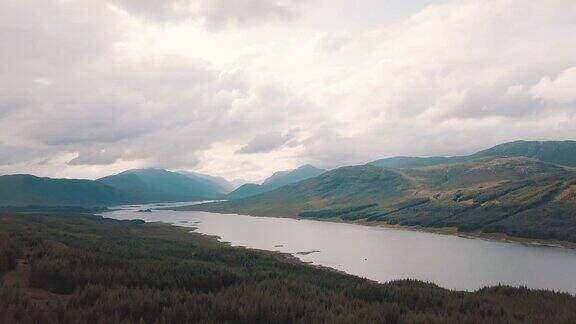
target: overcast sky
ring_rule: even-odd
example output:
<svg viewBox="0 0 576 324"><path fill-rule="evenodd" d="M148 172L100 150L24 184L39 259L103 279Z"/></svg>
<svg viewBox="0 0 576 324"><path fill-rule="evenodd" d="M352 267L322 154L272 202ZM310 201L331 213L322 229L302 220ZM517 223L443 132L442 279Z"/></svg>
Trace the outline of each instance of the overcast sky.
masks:
<svg viewBox="0 0 576 324"><path fill-rule="evenodd" d="M521 139L533 140L576 139L576 0L386 0L1 0L0 5L0 173L30 173L43 176L94 178L133 168L160 167L175 170L192 170L233 179L259 180L278 170L290 169L307 163L326 168L363 163L380 158L398 155L444 155L465 154L506 141Z"/></svg>

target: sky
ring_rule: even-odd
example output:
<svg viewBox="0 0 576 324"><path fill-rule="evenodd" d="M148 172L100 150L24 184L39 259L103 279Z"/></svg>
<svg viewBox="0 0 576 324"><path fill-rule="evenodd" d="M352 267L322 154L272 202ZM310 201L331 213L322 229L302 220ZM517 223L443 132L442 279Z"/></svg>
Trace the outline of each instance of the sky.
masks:
<svg viewBox="0 0 576 324"><path fill-rule="evenodd" d="M27 173L42 176L92 179L129 169L150 167L194 171L235 179L260 180L279 170L287 170L306 164L329 169L398 155L421 156L466 154L511 140L576 140L576 1L572 0L231 0L1 0L0 5L0 174Z"/></svg>

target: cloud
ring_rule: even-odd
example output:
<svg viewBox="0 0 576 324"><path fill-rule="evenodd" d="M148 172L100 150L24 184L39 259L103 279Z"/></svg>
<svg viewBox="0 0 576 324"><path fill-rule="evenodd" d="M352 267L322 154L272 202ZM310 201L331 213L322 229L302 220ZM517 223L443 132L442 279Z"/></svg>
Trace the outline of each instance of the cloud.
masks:
<svg viewBox="0 0 576 324"><path fill-rule="evenodd" d="M88 62L99 57L111 49L114 40L120 37L118 22L99 1L91 0L81 1L46 1L23 0L19 1L3 1L1 5L0 18L1 23L0 36L3 41L0 44L0 56L3 65L12 69L17 69L21 72L35 74L34 80L51 79L51 75L57 75L60 69L69 66ZM40 51L43 55L41 60L37 57Z"/></svg>
<svg viewBox="0 0 576 324"><path fill-rule="evenodd" d="M198 163L198 154L220 141L244 141L262 131L254 125L264 124L272 128L292 119L285 115L299 107L300 101L274 82L252 82L241 68L219 69L201 59L178 56L154 56L150 58L125 59L117 46L124 41L125 25L120 14L96 2L85 2L86 8L73 1L47 3L36 11L31 9L33 1L21 1L0 4L0 15L15 28L21 24L31 27L16 31L14 35L6 33L4 39L12 45L0 53L3 59L0 80L0 138L11 143L11 148L1 152L14 152L12 159L2 158L4 164L46 159L50 156L73 156L61 159L81 174L84 166L109 166L110 170L123 161L134 161L143 166L155 166L169 168L192 168ZM28 173L50 167L54 171L54 164L35 164L23 166ZM108 34L109 25L118 26L120 32ZM28 17L28 12L44 12L36 17ZM25 34L27 42L20 42L19 38ZM34 51L29 50L30 44L35 44ZM63 46L61 54L57 44ZM26 150L35 154L23 154ZM264 108L274 106L274 110Z"/></svg>
<svg viewBox="0 0 576 324"><path fill-rule="evenodd" d="M543 100L555 102L563 104L574 103L576 102L576 67L572 67L563 71L555 77L546 76L537 84L531 89L531 92L535 98L543 99Z"/></svg>
<svg viewBox="0 0 576 324"><path fill-rule="evenodd" d="M228 27L250 27L261 23L273 21L288 21L293 20L300 16L300 7L304 0L114 0L114 2L132 14L154 21L164 22L184 20L200 20L209 31L215 32L220 31Z"/></svg>
<svg viewBox="0 0 576 324"><path fill-rule="evenodd" d="M272 132L268 133L259 135L254 138L247 144L238 150L237 151L238 154L245 154L266 153L270 152L281 147L294 138L294 133L290 132L283 134L280 132Z"/></svg>
<svg viewBox="0 0 576 324"><path fill-rule="evenodd" d="M200 6L200 14L204 19L207 28L212 31L217 31L231 25L242 27L248 27L264 21L287 21L295 19L299 16L298 6L302 0L226 0L204 0Z"/></svg>
<svg viewBox="0 0 576 324"><path fill-rule="evenodd" d="M352 35L348 33L344 33L340 32L341 33L336 33L326 34L321 36L318 41L318 49L322 51L332 52L333 51L337 51L341 49L349 43L353 41Z"/></svg>
<svg viewBox="0 0 576 324"><path fill-rule="evenodd" d="M91 149L78 152L78 156L66 163L69 165L108 165L112 164L117 161L121 157L118 151L102 148L103 149L91 148Z"/></svg>
<svg viewBox="0 0 576 324"><path fill-rule="evenodd" d="M155 21L167 21L191 18L193 11L193 3L196 1L186 0L113 0L113 2L119 5L127 11L137 16L143 17Z"/></svg>
<svg viewBox="0 0 576 324"><path fill-rule="evenodd" d="M504 141L519 139L563 139L576 137L575 62L576 5L570 0L525 1L519 0L465 0L443 1L427 7L396 25L363 25L345 12L332 11L330 1L284 0L177 0L43 1L24 0L0 2L0 161L0 172L26 172L59 176L98 177L128 168L151 166L178 169L197 169L205 173L257 180L279 169L289 169L307 163L329 168L360 163L391 155L430 155L467 153ZM341 20L360 25L357 29L342 31Z"/></svg>
<svg viewBox="0 0 576 324"><path fill-rule="evenodd" d="M0 143L0 166L15 164L31 160L32 159L37 158L42 155L43 152L38 152L38 150L34 148L19 146L7 145Z"/></svg>

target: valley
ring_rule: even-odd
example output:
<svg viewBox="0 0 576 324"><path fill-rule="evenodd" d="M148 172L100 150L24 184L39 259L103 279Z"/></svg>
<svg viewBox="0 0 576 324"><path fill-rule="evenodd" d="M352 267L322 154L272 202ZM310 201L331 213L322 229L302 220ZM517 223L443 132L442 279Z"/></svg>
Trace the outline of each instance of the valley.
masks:
<svg viewBox="0 0 576 324"><path fill-rule="evenodd" d="M570 269L576 267L573 249L576 239L576 173L571 148L574 142L514 142L465 157L393 158L360 165L324 170L308 166L275 174L264 182L234 189L222 179L200 174L154 169L136 169L94 180L40 178L29 175L0 176L0 318L19 322L75 322L77 318L127 322L145 321L240 322L281 318L286 321L501 322L550 320L550 314L570 321L576 291ZM248 188L258 188L247 197L232 197ZM164 222L183 228L167 227Z"/></svg>
<svg viewBox="0 0 576 324"><path fill-rule="evenodd" d="M365 324L507 324L576 323L576 0L412 0L0 0L0 324Z"/></svg>
<svg viewBox="0 0 576 324"><path fill-rule="evenodd" d="M272 191L244 199L182 207L176 210L192 210L265 216L324 219L429 228L455 228L461 233L503 234L519 238L576 242L576 174L572 168L572 151L552 150L558 156L554 157L542 153L543 159L553 161L566 161L566 165L555 164L535 159L532 151L518 151L518 144L513 142L508 153L501 147L485 152L498 152L499 156L485 157L485 153L478 159L475 155L462 161L440 164L434 159L431 166L422 166L424 162L419 162L417 167L383 167L373 164L339 168L323 174L315 178L288 185ZM532 143L527 143L528 148L533 147ZM556 146L555 142L548 146Z"/></svg>

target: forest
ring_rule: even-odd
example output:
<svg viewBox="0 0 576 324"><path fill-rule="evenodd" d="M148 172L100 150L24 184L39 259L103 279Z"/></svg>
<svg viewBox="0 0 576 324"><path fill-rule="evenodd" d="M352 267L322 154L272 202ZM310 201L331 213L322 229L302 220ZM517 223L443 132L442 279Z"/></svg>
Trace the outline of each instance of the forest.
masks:
<svg viewBox="0 0 576 324"><path fill-rule="evenodd" d="M88 215L0 214L0 323L169 323L181 322L202 323L295 323L351 323L368 322L391 323L492 323L529 322L576 323L576 297L567 294L501 286L481 289L475 292L450 291L429 283L405 280L380 284L327 269L306 265L287 255L227 246L213 238L163 224L145 224L140 221L119 221Z"/></svg>

